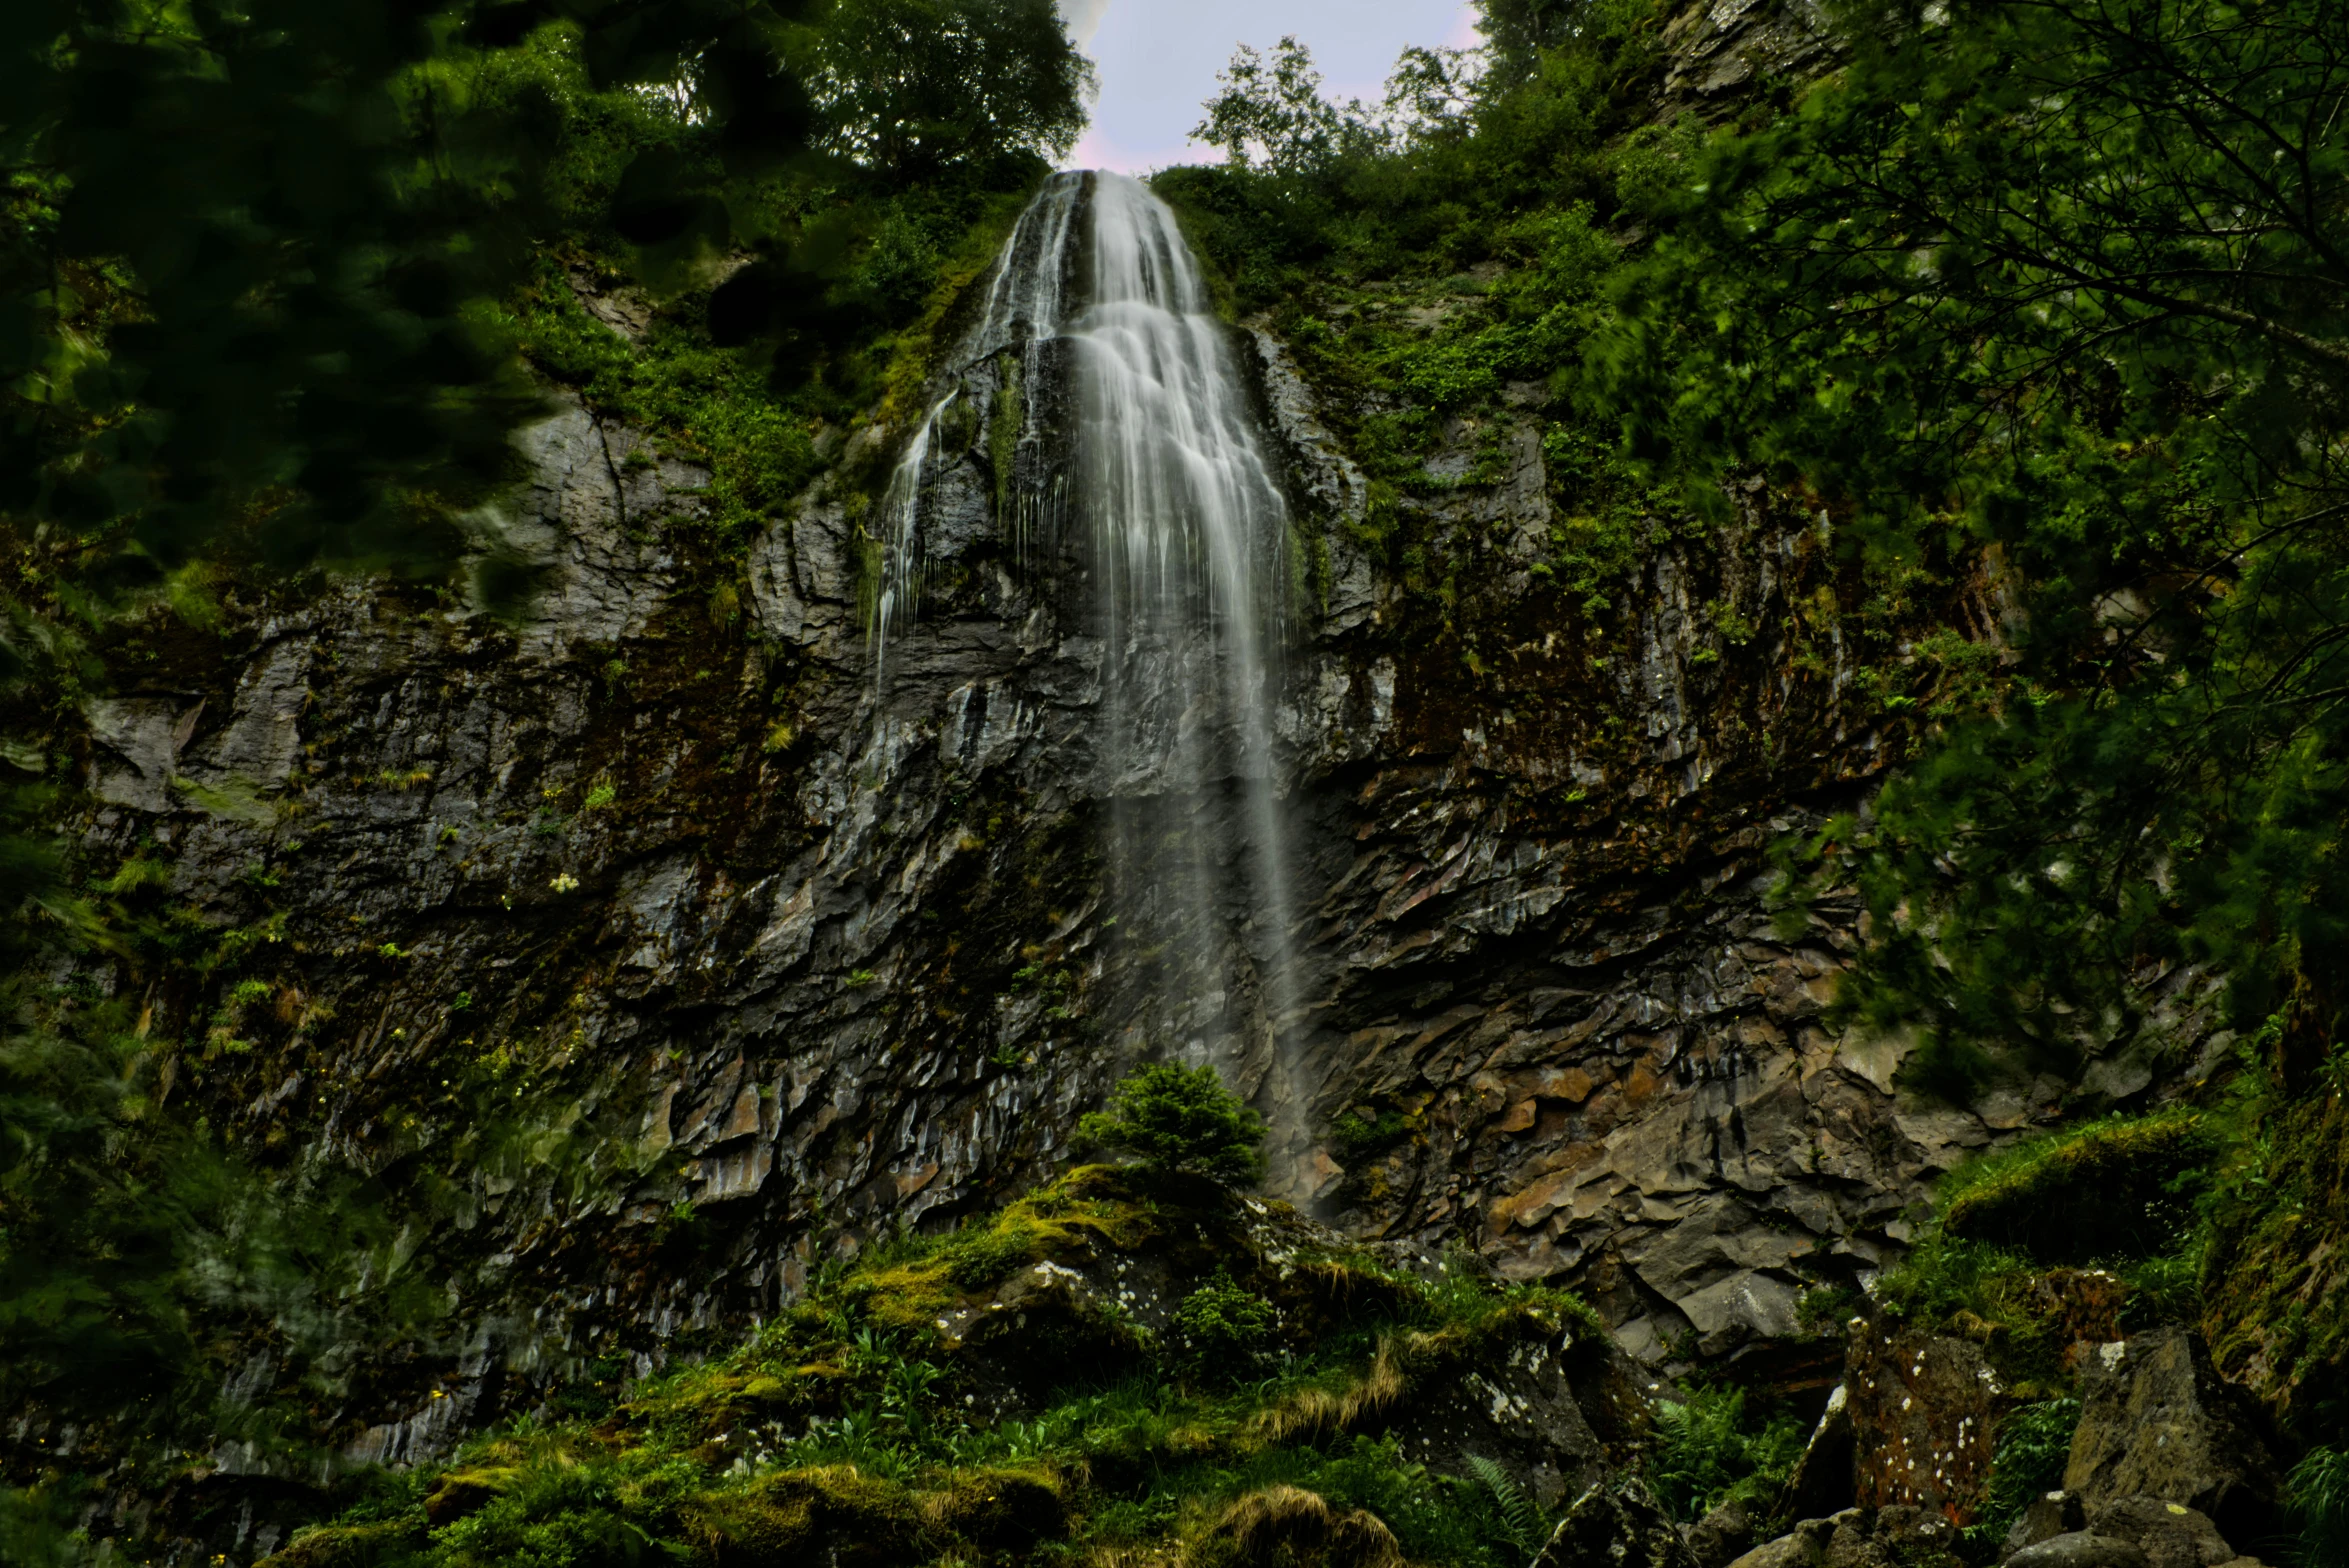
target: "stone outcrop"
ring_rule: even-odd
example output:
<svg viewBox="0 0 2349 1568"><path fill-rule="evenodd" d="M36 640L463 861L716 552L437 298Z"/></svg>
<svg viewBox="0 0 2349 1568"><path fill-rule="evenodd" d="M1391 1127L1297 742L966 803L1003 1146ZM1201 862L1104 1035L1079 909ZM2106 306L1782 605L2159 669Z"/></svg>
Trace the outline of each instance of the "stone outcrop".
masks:
<svg viewBox="0 0 2349 1568"><path fill-rule="evenodd" d="M1754 1544L1754 1521L1745 1502L1732 1496L1710 1510L1699 1520L1684 1531L1684 1539L1697 1568L1722 1568L1747 1552Z"/></svg>
<svg viewBox="0 0 2349 1568"><path fill-rule="evenodd" d="M2096 1510L2090 1526L2095 1534L2128 1542L2145 1554L2150 1568L2218 1568L2238 1556L2210 1519L2199 1511L2176 1502L2145 1496L2117 1497Z"/></svg>
<svg viewBox="0 0 2349 1568"><path fill-rule="evenodd" d="M2077 1493L2057 1489L2034 1499L2013 1522L2002 1545L2002 1558L2060 1535L2085 1531L2087 1522L2085 1508Z"/></svg>
<svg viewBox="0 0 2349 1568"><path fill-rule="evenodd" d="M1798 1519L1831 1517L1856 1504L1856 1437L1851 1415L1848 1383L1838 1383L1831 1391L1826 1406L1788 1480L1782 1513Z"/></svg>
<svg viewBox="0 0 2349 1568"><path fill-rule="evenodd" d="M1957 1531L1947 1518L1933 1512L1904 1505L1880 1509L1849 1509L1828 1518L1801 1520L1790 1532L1738 1558L1730 1568L1963 1568L1963 1559L1956 1555Z"/></svg>
<svg viewBox="0 0 2349 1568"><path fill-rule="evenodd" d="M2081 1495L2093 1527L2112 1535L2099 1521L2116 1508L2116 1518L2165 1517L2146 1510L2140 1499L2179 1506L2211 1521L2227 1540L2252 1541L2269 1534L2278 1489L2276 1469L2247 1396L2218 1377L2198 1334L2175 1325L2097 1347L2079 1366L2083 1410L2064 1477L2065 1488Z"/></svg>
<svg viewBox="0 0 2349 1568"><path fill-rule="evenodd" d="M2011 1568L2150 1568L2145 1552L2132 1543L2090 1532L2075 1532L2054 1537L2023 1550L2007 1560Z"/></svg>

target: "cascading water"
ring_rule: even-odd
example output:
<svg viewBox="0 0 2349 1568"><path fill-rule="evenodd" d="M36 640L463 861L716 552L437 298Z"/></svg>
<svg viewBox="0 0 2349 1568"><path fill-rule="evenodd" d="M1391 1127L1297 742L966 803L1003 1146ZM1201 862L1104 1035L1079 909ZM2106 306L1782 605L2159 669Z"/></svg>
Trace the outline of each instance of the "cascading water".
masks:
<svg viewBox="0 0 2349 1568"><path fill-rule="evenodd" d="M887 559L874 623L876 678L885 690L887 641L919 607L926 494L949 413L963 398L989 398L993 419L1017 419L1017 456L996 517L1014 556L1055 583L1068 647L1098 661L1100 698L1092 731L1094 785L1109 815L1108 897L1135 994L1124 998L1143 1053L1214 1064L1250 1090L1270 1075L1277 1189L1306 1152L1293 1079L1298 1007L1283 796L1272 727L1287 620L1289 515L1234 350L1170 209L1125 176L1063 174L1050 181L1018 223L958 359L965 368L907 447L882 504Z"/></svg>

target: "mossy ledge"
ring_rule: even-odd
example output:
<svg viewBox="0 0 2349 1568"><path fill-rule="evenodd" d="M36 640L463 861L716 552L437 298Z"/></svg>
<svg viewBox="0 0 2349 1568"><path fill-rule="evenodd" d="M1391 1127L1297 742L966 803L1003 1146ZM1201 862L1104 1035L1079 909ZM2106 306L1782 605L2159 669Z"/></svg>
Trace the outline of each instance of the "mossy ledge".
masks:
<svg viewBox="0 0 2349 1568"><path fill-rule="evenodd" d="M1551 1507L1628 1459L1646 1431L1649 1408L1595 1314L1566 1292L1496 1282L1469 1258L1357 1247L1275 1205L1200 1180L1087 1164L997 1212L943 1237L901 1236L819 1272L806 1297L729 1353L638 1385L602 1406L592 1387L563 1392L540 1411L474 1440L442 1466L375 1476L335 1523L301 1532L270 1561L277 1568L575 1563L659 1553L712 1568L815 1560L857 1565L1234 1558L1298 1522L1305 1555L1473 1565L1514 1561L1525 1496ZM1468 1465L1467 1449L1498 1458L1498 1467Z"/></svg>

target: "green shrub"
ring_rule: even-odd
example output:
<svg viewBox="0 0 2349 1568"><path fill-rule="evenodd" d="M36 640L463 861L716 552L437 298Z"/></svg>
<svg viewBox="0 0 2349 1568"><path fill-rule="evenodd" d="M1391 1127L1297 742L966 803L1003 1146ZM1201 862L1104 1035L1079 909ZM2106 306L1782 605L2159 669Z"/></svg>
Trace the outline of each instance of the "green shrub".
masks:
<svg viewBox="0 0 2349 1568"><path fill-rule="evenodd" d="M1077 1129L1080 1144L1129 1152L1150 1172L1196 1174L1229 1183L1253 1180L1262 1175L1263 1120L1223 1086L1214 1069L1163 1063L1146 1067L1116 1087L1106 1110L1085 1115Z"/></svg>
<svg viewBox="0 0 2349 1568"><path fill-rule="evenodd" d="M1277 1310L1262 1297L1234 1284L1225 1274L1186 1294L1170 1315L1171 1338L1192 1373L1229 1381L1261 1365L1277 1322Z"/></svg>
<svg viewBox="0 0 2349 1568"><path fill-rule="evenodd" d="M1329 1139L1331 1153L1338 1163L1349 1168L1373 1159L1409 1136L1412 1129L1411 1119L1400 1111L1388 1109L1372 1117L1350 1111L1337 1117L1332 1124Z"/></svg>

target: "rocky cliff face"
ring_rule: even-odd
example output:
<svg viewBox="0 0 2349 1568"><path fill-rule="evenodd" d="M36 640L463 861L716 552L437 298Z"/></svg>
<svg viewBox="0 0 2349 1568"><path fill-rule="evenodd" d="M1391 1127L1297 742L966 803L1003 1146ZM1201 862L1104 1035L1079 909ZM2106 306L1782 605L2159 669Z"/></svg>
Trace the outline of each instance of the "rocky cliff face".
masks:
<svg viewBox="0 0 2349 1568"><path fill-rule="evenodd" d="M876 687L864 604L876 564L863 495L836 476L738 558L693 527L701 474L574 404L532 430L510 549L539 574L527 615L507 623L448 595L372 583L230 605L218 635L159 629L117 658L115 694L86 707L87 857L166 864L172 897L215 933L238 932L266 1002L185 973L149 990L156 1018L189 1041L167 1080L279 1160L343 1159L395 1175L449 1160L487 1092L514 1112L497 1157L454 1167L462 1333L431 1356L381 1368L345 1416L358 1452L394 1461L426 1453L568 1359L657 1356L680 1330L745 1322L794 1297L819 1262L896 1224L938 1225L1032 1183L1065 1154L1075 1120L1148 1045L1129 1025L1137 965L1100 899L1103 809L1086 756L1099 656L1016 559L985 420L944 430L928 604ZM1240 1087L1293 1129L1275 1190L1358 1235L1468 1242L1508 1275L1579 1285L1642 1360L1803 1348L1802 1293L1880 1265L1936 1172L2053 1107L2053 1081L1967 1109L1931 1108L1896 1091L1899 1043L1837 1037L1820 1016L1858 934L1831 902L1799 937L1776 934L1766 904L1773 837L1861 794L1899 737L1877 729L1854 674L1904 656L1897 629L1863 619L1828 546L1830 525L1753 486L1726 528L1701 534L1659 521L1616 615L1594 620L1547 576L1562 487L1547 470L1531 388L1506 413L1456 420L1430 469L1464 481L1373 529L1364 485L1278 341L1258 330L1243 341L1287 474L1305 576L1278 726L1297 836L1308 1025L1301 1069L1275 1076L1267 1046L1235 1064ZM1450 610L1405 587L1398 539L1474 587ZM841 476L887 445L873 430L848 441ZM1988 631L1983 595L1944 612ZM149 986L152 975L109 968L93 984Z"/></svg>
<svg viewBox="0 0 2349 1568"><path fill-rule="evenodd" d="M485 1081L551 1154L455 1171L471 1335L441 1364L384 1369L364 1453L412 1456L563 1356L657 1353L671 1332L771 1312L824 1256L896 1223L935 1223L1035 1180L1135 1050L1115 1001L1130 965L1098 898L1099 809L1083 767L1088 657L1008 567L979 430L966 431L942 584L877 701L859 607L861 540L848 494L820 492L737 566L697 545L693 471L574 406L529 433L534 479L512 541L543 574L528 618L509 626L454 601L378 585L240 606L218 644L182 640L88 709L86 853L167 862L173 895L214 928L253 934L270 1001L230 1005L191 980L152 999L195 1038L173 1078L263 1150L398 1170L445 1156ZM1636 609L1602 653L1537 573L1553 503L1532 425L1456 433L1513 454L1504 483L1460 492L1416 522L1484 584L1475 618L1436 634L1359 541L1362 487L1274 341L1252 347L1320 571L1280 717L1309 872L1303 931L1314 1015L1303 1085L1268 1085L1262 1057L1240 1065L1244 1089L1298 1096L1315 1146L1291 1169L1287 1195L1362 1234L1467 1239L1512 1274L1583 1282L1640 1355L1796 1338L1803 1287L1878 1262L1931 1173L2031 1114L2020 1100L1966 1113L1908 1107L1890 1091L1896 1048L1834 1039L1817 1021L1850 931L1776 939L1765 916L1763 846L1813 799L1864 779L1876 741L1844 718L1848 669L1794 645L1830 577L1815 525L1753 499L1718 553L1664 543L1642 569ZM1786 634L1731 646L1716 608Z"/></svg>

